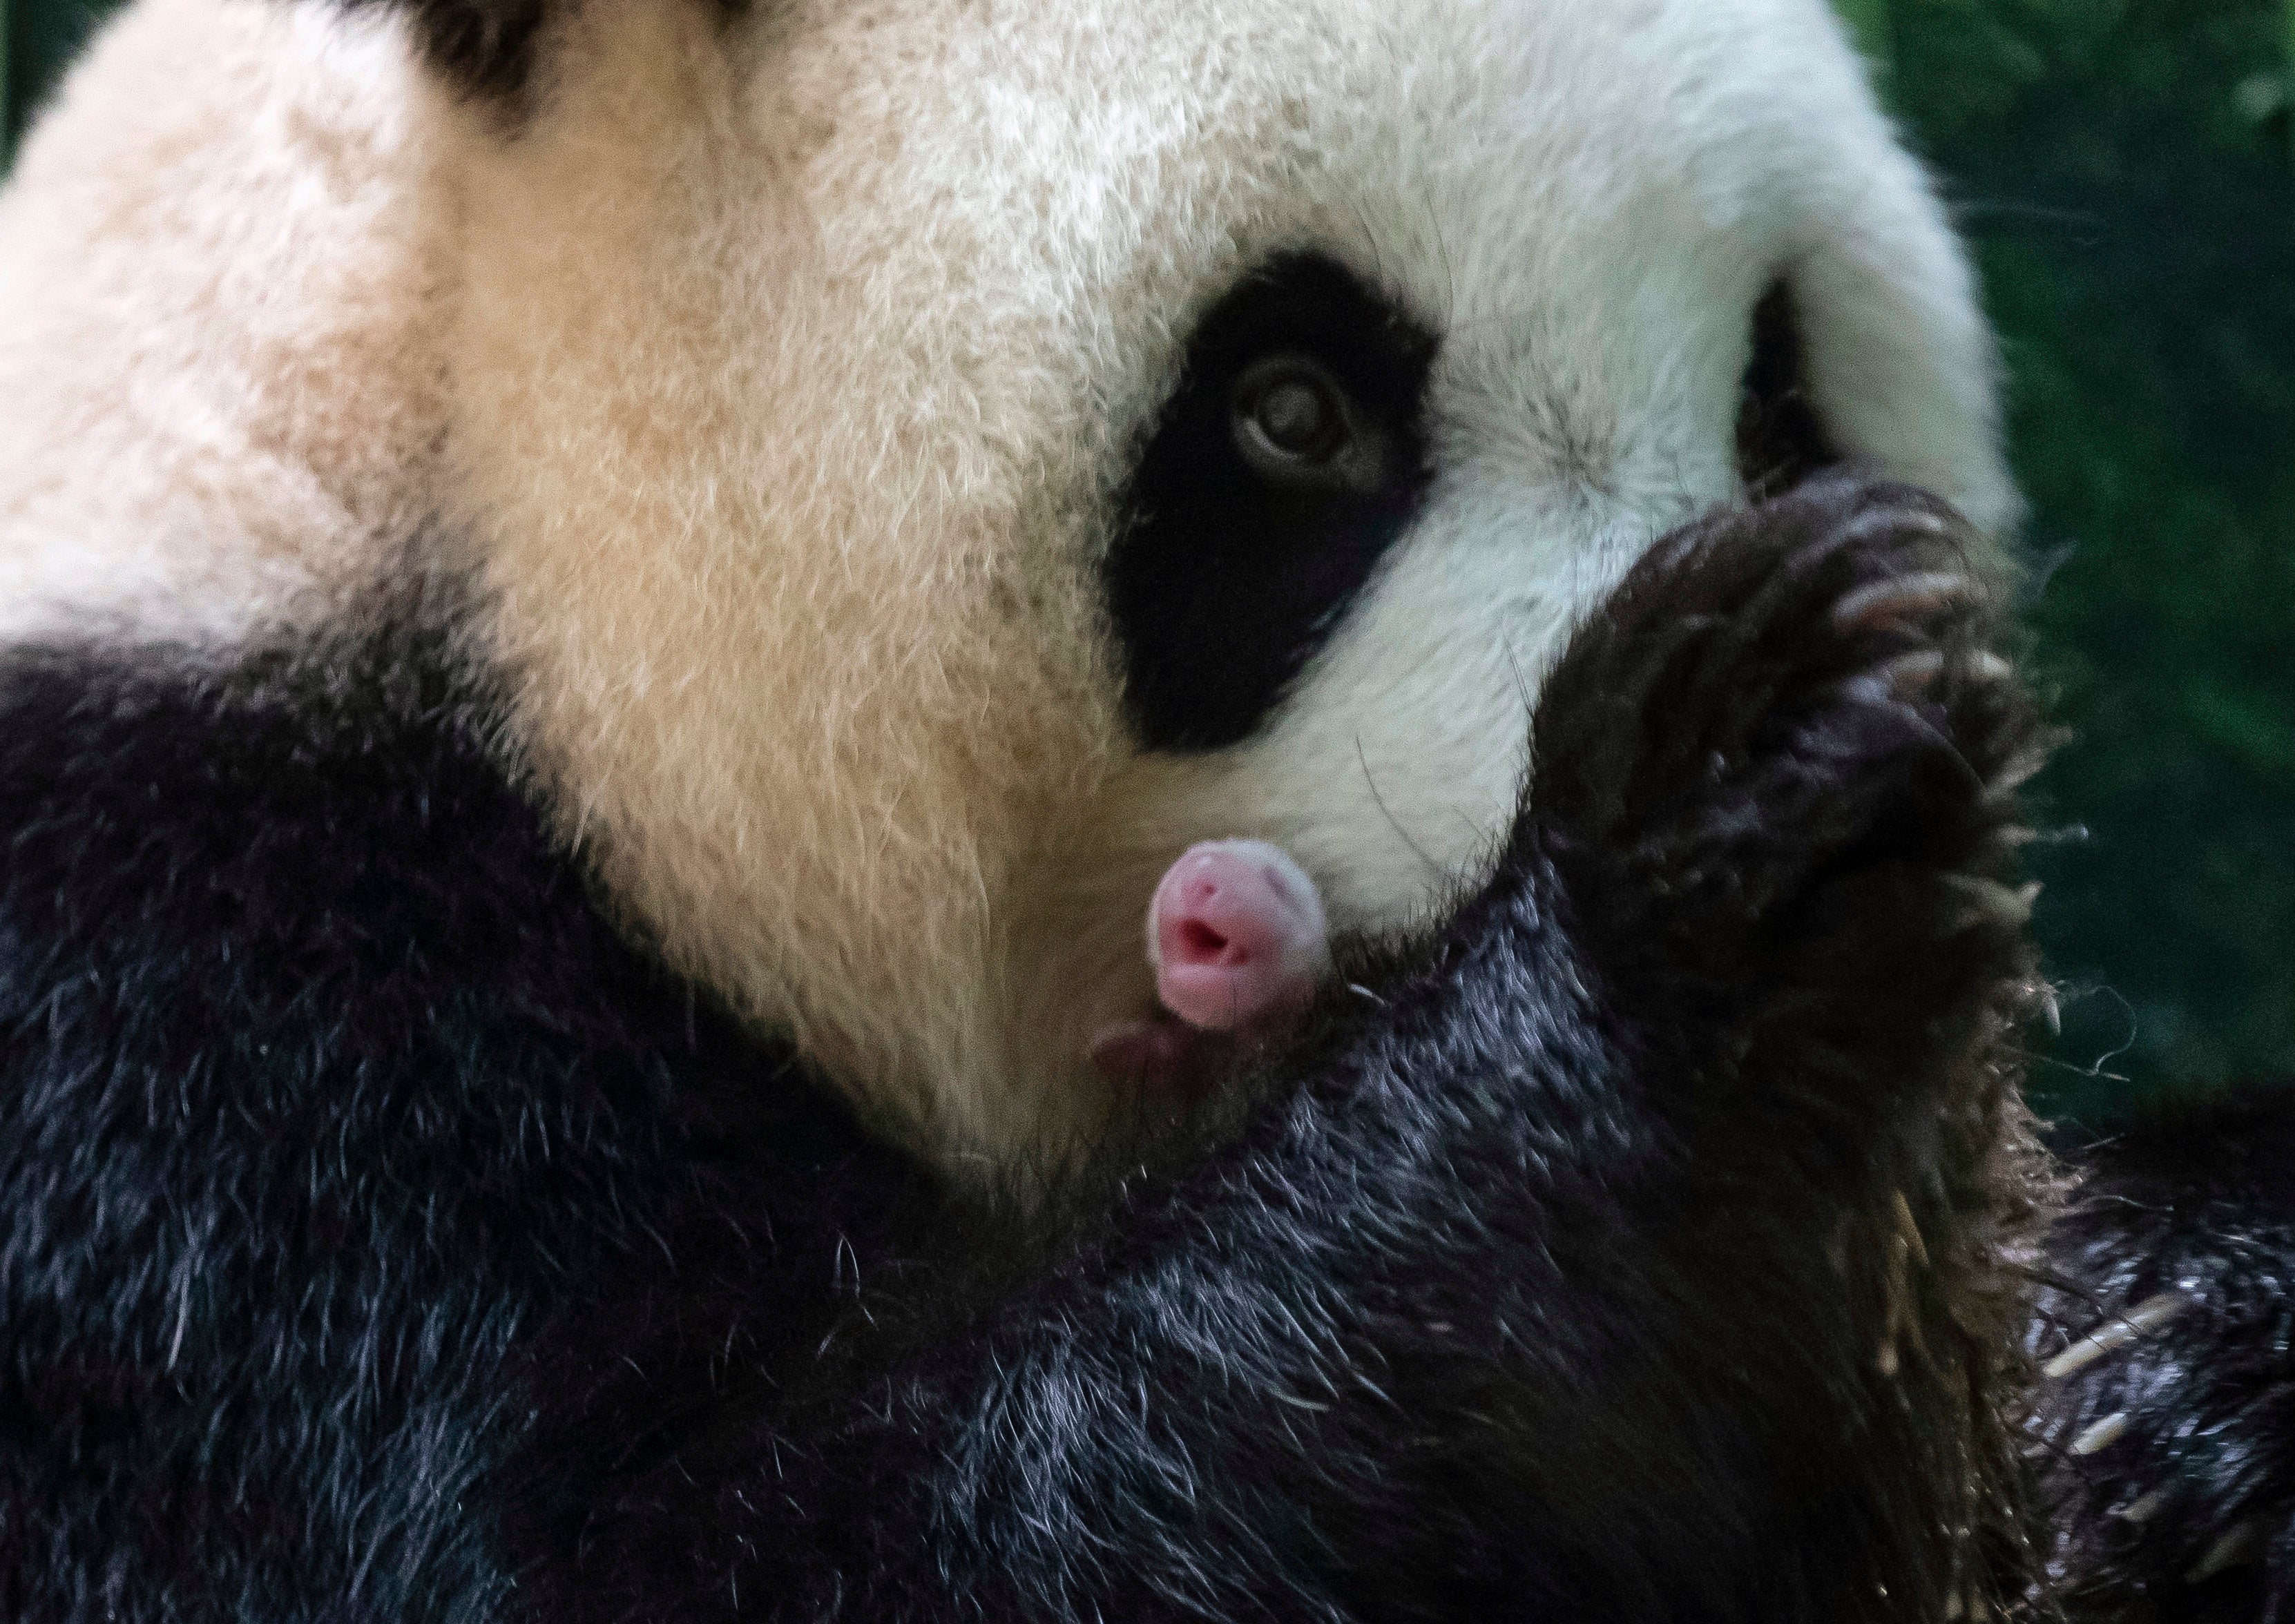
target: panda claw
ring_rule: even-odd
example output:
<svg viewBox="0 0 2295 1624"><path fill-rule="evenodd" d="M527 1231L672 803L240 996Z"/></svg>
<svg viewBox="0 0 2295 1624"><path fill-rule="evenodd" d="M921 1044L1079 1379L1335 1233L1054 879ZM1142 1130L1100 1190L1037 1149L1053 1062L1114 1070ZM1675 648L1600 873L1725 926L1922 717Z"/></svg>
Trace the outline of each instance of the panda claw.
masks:
<svg viewBox="0 0 2295 1624"><path fill-rule="evenodd" d="M2252 1517L2225 1531L2185 1576L2185 1584L2198 1586L2230 1570L2261 1559L2268 1542L2265 1520Z"/></svg>
<svg viewBox="0 0 2295 1624"><path fill-rule="evenodd" d="M1918 571L1897 580L1881 580L1845 594L1834 608L1831 617L1835 629L1844 634L1871 633L1946 609L1964 607L1981 599L1981 588L1970 575L1950 571Z"/></svg>
<svg viewBox="0 0 2295 1624"><path fill-rule="evenodd" d="M2129 1432L2130 1416L2126 1410L2114 1412L2087 1427L2070 1444L2068 1453L2074 1457L2083 1457L2097 1454L2120 1440Z"/></svg>
<svg viewBox="0 0 2295 1624"><path fill-rule="evenodd" d="M2042 1375L2051 1381L2062 1380L2163 1328L2193 1306L2192 1299L2178 1292L2166 1292L2148 1299L2092 1334L2075 1342L2042 1366Z"/></svg>
<svg viewBox="0 0 2295 1624"><path fill-rule="evenodd" d="M1940 877L1947 887L1959 894L1964 904L1963 925L1996 925L2012 929L2021 929L2029 922L2041 887L2035 882L2013 887L1982 876L1948 874Z"/></svg>
<svg viewBox="0 0 2295 1624"><path fill-rule="evenodd" d="M2128 1523L2140 1526L2152 1520L2164 1509L2172 1497L2172 1489L2162 1485L2145 1493L2119 1510L2116 1515Z"/></svg>
<svg viewBox="0 0 2295 1624"><path fill-rule="evenodd" d="M2013 677L2013 668L2003 657L1986 650L1965 652L1928 649L1897 657L1882 666L1882 673L1890 690L1901 698L1912 698L1927 692L1949 668L1964 671L1972 680L1988 682L2002 681Z"/></svg>

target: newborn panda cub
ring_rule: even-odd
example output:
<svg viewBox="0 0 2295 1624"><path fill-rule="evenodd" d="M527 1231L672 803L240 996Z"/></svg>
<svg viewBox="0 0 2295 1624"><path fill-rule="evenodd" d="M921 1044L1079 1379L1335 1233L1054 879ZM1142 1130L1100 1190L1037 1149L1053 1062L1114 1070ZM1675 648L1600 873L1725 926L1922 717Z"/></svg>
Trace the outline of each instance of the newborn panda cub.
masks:
<svg viewBox="0 0 2295 1624"><path fill-rule="evenodd" d="M1278 1041L1295 1028L1330 963L1327 919L1315 882L1286 852L1264 841L1239 839L1199 844L1177 861L1159 882L1147 917L1147 958L1156 975L1160 1008L1154 1016L1114 1025L1093 1043L1091 1059L1103 1074L1180 1092L1203 1082L1203 1061L1217 1052L1219 1036L1263 1042Z"/></svg>

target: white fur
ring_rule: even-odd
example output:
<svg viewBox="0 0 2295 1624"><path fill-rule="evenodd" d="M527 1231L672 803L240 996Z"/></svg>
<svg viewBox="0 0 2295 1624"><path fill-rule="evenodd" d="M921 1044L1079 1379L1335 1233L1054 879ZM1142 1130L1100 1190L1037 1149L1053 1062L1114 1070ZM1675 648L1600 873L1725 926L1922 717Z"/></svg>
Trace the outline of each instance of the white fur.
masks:
<svg viewBox="0 0 2295 1624"><path fill-rule="evenodd" d="M151 0L80 75L0 213L0 286L113 265L138 336L127 347L79 306L26 324L0 290L0 414L28 388L68 388L102 448L39 438L39 475L0 439L0 561L72 614L232 628L360 575L416 510L442 510L470 537L496 600L490 644L518 676L517 734L532 775L633 926L756 1018L791 1026L868 1105L945 1155L1064 1156L1115 1110L1081 1060L1088 1037L1152 996L1137 922L1163 869L1196 840L1257 836L1298 855L1344 928L1408 921L1470 881L1515 804L1531 695L1571 623L1653 536L1736 492L1731 435L1753 302L1780 272L1800 290L1814 392L1837 437L2005 527L2014 502L1996 453L1991 353L1960 253L1819 0L793 0L728 29L690 0L584 6L556 32L532 121L519 132L419 90L365 38L313 53L300 24L250 23L245 0ZM1433 384L1440 469L1425 511L1259 738L1200 758L1143 755L1125 736L1094 575L1129 453L1172 381L1191 319L1257 258L1302 246L1340 256L1446 335ZM287 123L231 127L221 69L189 64L167 96L138 79L136 39L203 17L230 27L225 64L295 106ZM138 177L176 137L143 97L197 106L205 138L171 188L242 204L164 273L168 189ZM271 290L288 354L343 357L282 369L240 302L168 293L171 275L233 286L251 267ZM143 200L77 233L55 223L74 184ZM382 425L363 459L314 422ZM190 404L138 414L120 402L148 389ZM283 388L299 403L283 433L264 413ZM285 208L285 226L259 236L239 216Z"/></svg>
<svg viewBox="0 0 2295 1624"><path fill-rule="evenodd" d="M445 366L437 352L452 212L429 132L430 97L393 30L255 0L147 0L116 24L26 143L0 205L0 638L95 630L220 643L283 621L316 616L399 556L396 544L432 501L429 461L443 432Z"/></svg>

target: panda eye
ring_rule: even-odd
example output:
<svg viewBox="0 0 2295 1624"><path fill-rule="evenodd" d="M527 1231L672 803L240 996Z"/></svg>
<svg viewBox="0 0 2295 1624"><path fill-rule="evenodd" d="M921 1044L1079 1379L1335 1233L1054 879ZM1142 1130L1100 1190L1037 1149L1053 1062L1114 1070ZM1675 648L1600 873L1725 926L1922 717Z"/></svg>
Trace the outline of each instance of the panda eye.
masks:
<svg viewBox="0 0 2295 1624"><path fill-rule="evenodd" d="M1366 428L1344 385L1322 364L1303 355L1270 355L1251 364L1237 377L1231 397L1230 418L1234 445L1248 469L1271 483L1304 490L1376 490L1385 476L1386 461L1378 436Z"/></svg>
<svg viewBox="0 0 2295 1624"><path fill-rule="evenodd" d="M1142 438L1102 566L1110 624L1121 651L1126 708L1140 744L1158 751L1200 753L1237 746L1263 724L1409 525L1432 478L1427 396L1439 337L1336 261L1313 254L1282 254L1252 269L1198 318L1171 396Z"/></svg>

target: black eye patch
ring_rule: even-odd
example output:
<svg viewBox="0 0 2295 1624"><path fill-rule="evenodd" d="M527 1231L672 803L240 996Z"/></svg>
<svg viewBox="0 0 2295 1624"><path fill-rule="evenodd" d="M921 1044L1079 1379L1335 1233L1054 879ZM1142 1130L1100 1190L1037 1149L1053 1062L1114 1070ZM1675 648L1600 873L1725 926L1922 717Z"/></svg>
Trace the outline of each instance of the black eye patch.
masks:
<svg viewBox="0 0 2295 1624"><path fill-rule="evenodd" d="M1180 384L1148 435L1123 502L1123 518L1105 567L1107 600L1124 661L1127 710L1142 742L1154 749L1206 752L1249 737L1331 632L1417 507L1429 478L1425 412L1435 339L1341 265L1319 256L1292 255L1267 263L1205 314L1190 343Z"/></svg>
<svg viewBox="0 0 2295 1624"><path fill-rule="evenodd" d="M1753 313L1752 354L1743 382L1736 431L1738 469L1748 495L1757 500L1779 494L1842 458L1828 435L1808 388L1804 342L1793 289L1782 279L1769 288Z"/></svg>

